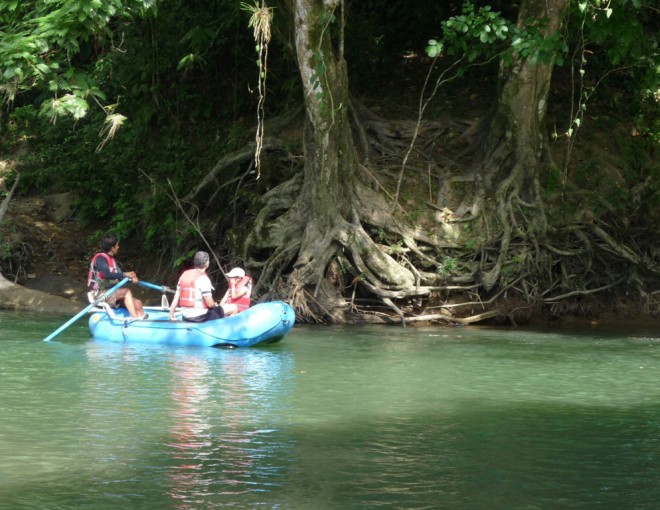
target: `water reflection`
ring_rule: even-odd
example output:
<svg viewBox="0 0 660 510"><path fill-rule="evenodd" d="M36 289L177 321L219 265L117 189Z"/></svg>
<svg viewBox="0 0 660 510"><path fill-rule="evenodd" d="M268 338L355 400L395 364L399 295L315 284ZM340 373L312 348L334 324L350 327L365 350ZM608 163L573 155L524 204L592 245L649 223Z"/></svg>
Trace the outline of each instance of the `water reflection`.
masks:
<svg viewBox="0 0 660 510"><path fill-rule="evenodd" d="M278 487L286 471L290 469L290 456L284 453L293 449L293 441L283 430L288 423L292 403L295 362L292 352L284 349L221 350L159 347L98 342L88 342L85 347L87 363L83 371L83 407L87 409L82 440L89 444L85 463L102 469L121 485L126 478L160 480L158 484L169 499L168 508L188 510L213 503L234 501L238 498L257 497Z"/></svg>
<svg viewBox="0 0 660 510"><path fill-rule="evenodd" d="M291 357L285 354L259 351L226 351L211 359L204 357L176 356L171 358L172 404L170 434L167 446L171 449L172 464L167 471L169 482L168 492L176 509L183 510L199 508L199 504L220 498L232 499L239 495L265 490L286 466L278 465L279 449L292 447L288 440L283 443L278 440L278 416L288 407L290 372L293 365Z"/></svg>
<svg viewBox="0 0 660 510"><path fill-rule="evenodd" d="M209 431L211 427L207 415L202 411L209 396L210 390L207 378L210 371L208 360L197 358L175 358L172 363L173 374L172 389L173 408L172 413L173 421L170 431L170 441L168 445L173 449L173 458L176 464L167 472L172 484L169 493L174 502L180 502L173 507L181 510L189 508L186 502L189 494L204 495L204 487L209 485L209 479L204 469L203 460L210 448L211 443Z"/></svg>

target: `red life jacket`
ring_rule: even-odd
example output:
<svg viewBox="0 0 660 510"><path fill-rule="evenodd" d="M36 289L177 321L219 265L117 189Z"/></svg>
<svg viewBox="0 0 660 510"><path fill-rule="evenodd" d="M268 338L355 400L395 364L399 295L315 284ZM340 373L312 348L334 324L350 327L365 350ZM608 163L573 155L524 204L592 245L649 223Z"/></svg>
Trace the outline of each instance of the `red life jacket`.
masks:
<svg viewBox="0 0 660 510"><path fill-rule="evenodd" d="M234 287L230 287L230 291L228 299L226 304L233 304L237 305L238 311L241 312L249 308L251 303L252 282L252 278L248 276L245 276L239 280ZM241 290L243 287L247 288L246 294L240 298L236 299L233 296L236 291Z"/></svg>
<svg viewBox="0 0 660 510"><path fill-rule="evenodd" d="M200 308L200 307L207 308L208 307L200 292L196 288L195 284L198 278L206 274L203 269L189 269L182 274L178 282L180 294L179 304L181 307Z"/></svg>
<svg viewBox="0 0 660 510"><path fill-rule="evenodd" d="M91 290L99 290L101 280L105 280L105 279L95 266L96 258L102 257L106 259L111 272L119 272L116 260L106 253L102 252L94 255L91 261L87 282L87 288Z"/></svg>

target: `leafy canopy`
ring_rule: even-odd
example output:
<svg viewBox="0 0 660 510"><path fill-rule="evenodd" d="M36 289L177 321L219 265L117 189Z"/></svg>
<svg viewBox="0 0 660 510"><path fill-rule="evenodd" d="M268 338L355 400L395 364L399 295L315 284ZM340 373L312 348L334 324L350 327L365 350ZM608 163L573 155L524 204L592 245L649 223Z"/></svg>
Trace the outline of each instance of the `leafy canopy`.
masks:
<svg viewBox="0 0 660 510"><path fill-rule="evenodd" d="M500 12L495 11L489 6L482 6L477 11L471 2L467 2L463 5L461 14L450 18L441 23L443 37L441 41L430 40L425 52L431 57L437 57L443 53L449 56L465 56L469 64L481 59L486 60L499 56L505 64L510 64L515 57L529 60L533 63L561 63L568 48L559 34L544 38L542 31L547 20L538 20L522 29L503 17Z"/></svg>
<svg viewBox="0 0 660 510"><path fill-rule="evenodd" d="M151 9L155 9L155 0L0 0L0 92L2 96L2 103L13 102L17 95L31 91L47 91L51 98L42 104L41 112L54 120L60 115L70 115L76 118L84 117L89 107L87 101L90 96L101 101L105 100L103 93L91 77L90 70L96 57L119 44L115 39L115 32L121 28L121 22L130 21L135 15L143 15Z"/></svg>

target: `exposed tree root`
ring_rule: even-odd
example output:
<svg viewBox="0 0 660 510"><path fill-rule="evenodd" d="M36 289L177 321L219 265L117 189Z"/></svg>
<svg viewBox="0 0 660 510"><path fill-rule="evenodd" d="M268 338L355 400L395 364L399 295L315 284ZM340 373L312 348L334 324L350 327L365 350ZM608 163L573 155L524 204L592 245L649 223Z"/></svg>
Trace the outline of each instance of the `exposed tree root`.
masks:
<svg viewBox="0 0 660 510"><path fill-rule="evenodd" d="M405 322L445 322L451 324L467 325L480 322L497 317L500 314L494 310L483 312L483 313L467 317L461 318L440 314L417 315L417 316L407 318Z"/></svg>
<svg viewBox="0 0 660 510"><path fill-rule="evenodd" d="M472 324L487 321L515 323L546 307L549 314L562 314L560 303L603 295L630 285L646 297L649 311L660 310L656 290L638 275L659 275L658 257L647 247L634 245L615 236L611 227L593 220L550 224L537 180L526 184L515 169L499 184L495 197L476 193L486 173L463 173L436 185L448 163L435 147L457 139L456 132L470 127L466 124L427 123L420 127L410 123L387 121L376 116L361 105L354 103L357 143L363 161L354 171L362 176L354 184L352 212L336 220L332 229L326 230L319 218L310 217L302 199L306 192L302 171L261 196L261 207L245 237L243 260L257 280L254 293L262 299L286 299L295 307L300 321L319 323L331 322ZM414 132L418 138L417 150L410 153L405 176L411 190L430 189L425 199L400 203L393 215L389 206L398 173L392 163L402 156ZM186 198L192 200L210 194L205 190L222 185L215 183L223 170L236 165L249 165L255 148L250 145L223 158ZM284 151L283 140L264 139L264 151ZM492 164L502 164L510 147L500 146ZM299 155L289 154L287 158L295 165L301 162ZM480 139L472 129L469 139Z"/></svg>

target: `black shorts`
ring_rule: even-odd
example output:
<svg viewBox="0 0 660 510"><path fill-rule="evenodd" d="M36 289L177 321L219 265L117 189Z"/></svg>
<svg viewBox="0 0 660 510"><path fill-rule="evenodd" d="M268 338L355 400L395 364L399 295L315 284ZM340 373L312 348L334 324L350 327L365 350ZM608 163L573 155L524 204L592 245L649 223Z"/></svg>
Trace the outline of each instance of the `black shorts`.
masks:
<svg viewBox="0 0 660 510"><path fill-rule="evenodd" d="M185 318L184 316L184 321L191 322L202 322L224 318L225 315L222 306L216 306L208 309L206 313L196 317L192 318Z"/></svg>

